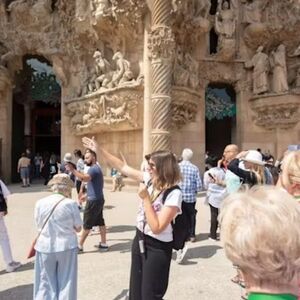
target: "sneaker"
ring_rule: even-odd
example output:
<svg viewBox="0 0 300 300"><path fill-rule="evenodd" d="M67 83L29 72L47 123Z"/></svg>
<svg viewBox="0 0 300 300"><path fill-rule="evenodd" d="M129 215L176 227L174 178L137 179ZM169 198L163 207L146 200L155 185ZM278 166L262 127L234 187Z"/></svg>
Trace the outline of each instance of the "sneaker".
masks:
<svg viewBox="0 0 300 300"><path fill-rule="evenodd" d="M80 254L84 252L83 247L79 246L78 247L78 254Z"/></svg>
<svg viewBox="0 0 300 300"><path fill-rule="evenodd" d="M95 245L95 249L96 248L104 252L108 251L109 248L107 244L101 243L97 244L99 245Z"/></svg>
<svg viewBox="0 0 300 300"><path fill-rule="evenodd" d="M190 238L190 242L194 243L196 240L197 239L193 236L191 237Z"/></svg>
<svg viewBox="0 0 300 300"><path fill-rule="evenodd" d="M6 269L6 272L10 272L9 273L14 271L20 267L21 265L21 263L19 262L11 261L13 262L9 263Z"/></svg>
<svg viewBox="0 0 300 300"><path fill-rule="evenodd" d="M188 248L186 245L184 248L177 251L177 255L176 262L179 264L181 264L187 252Z"/></svg>

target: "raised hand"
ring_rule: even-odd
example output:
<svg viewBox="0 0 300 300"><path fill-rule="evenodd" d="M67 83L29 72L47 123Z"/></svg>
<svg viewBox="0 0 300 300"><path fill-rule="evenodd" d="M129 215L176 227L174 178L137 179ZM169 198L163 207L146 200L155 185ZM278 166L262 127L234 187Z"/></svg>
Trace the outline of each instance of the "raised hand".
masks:
<svg viewBox="0 0 300 300"><path fill-rule="evenodd" d="M83 137L82 140L83 146L86 148L88 148L95 152L97 152L98 145L94 137L90 138L86 137Z"/></svg>

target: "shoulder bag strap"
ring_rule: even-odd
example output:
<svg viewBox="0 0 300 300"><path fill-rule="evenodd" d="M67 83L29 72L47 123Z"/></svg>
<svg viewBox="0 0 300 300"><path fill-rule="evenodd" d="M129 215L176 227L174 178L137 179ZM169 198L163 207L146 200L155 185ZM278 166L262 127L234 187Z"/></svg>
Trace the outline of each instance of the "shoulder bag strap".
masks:
<svg viewBox="0 0 300 300"><path fill-rule="evenodd" d="M37 238L39 237L42 231L46 225L54 211L60 202L61 203L65 198L64 196L62 199L57 202L51 210L44 223L43 224L42 228L41 229L38 234Z"/></svg>

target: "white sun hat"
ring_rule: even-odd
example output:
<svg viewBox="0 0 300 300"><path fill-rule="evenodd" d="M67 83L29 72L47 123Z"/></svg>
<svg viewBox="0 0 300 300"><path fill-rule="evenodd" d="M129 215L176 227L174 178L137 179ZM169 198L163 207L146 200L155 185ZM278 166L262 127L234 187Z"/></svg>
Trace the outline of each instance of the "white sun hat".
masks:
<svg viewBox="0 0 300 300"><path fill-rule="evenodd" d="M265 164L265 162L263 162L262 154L259 152L255 150L249 150L245 157L241 160L248 162L262 166L266 165Z"/></svg>

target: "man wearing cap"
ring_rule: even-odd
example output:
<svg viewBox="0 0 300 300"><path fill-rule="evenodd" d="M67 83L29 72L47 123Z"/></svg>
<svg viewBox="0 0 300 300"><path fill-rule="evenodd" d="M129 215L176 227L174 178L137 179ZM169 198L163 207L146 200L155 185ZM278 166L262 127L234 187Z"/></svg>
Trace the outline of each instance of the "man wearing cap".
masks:
<svg viewBox="0 0 300 300"><path fill-rule="evenodd" d="M103 192L103 175L102 171L100 167L97 163L96 153L89 149L87 149L84 158L86 165L89 166L88 172L83 174L77 171L74 166L70 163L66 164L66 169L73 173L74 175L82 181L87 183L87 200L84 212L83 223L83 231L80 239L79 246L79 252L83 252L83 245L91 229L95 226L99 226L100 230L100 235L101 239L100 243L96 247L103 251L107 251L108 247L106 243L106 229L104 220L103 215L104 197Z"/></svg>

